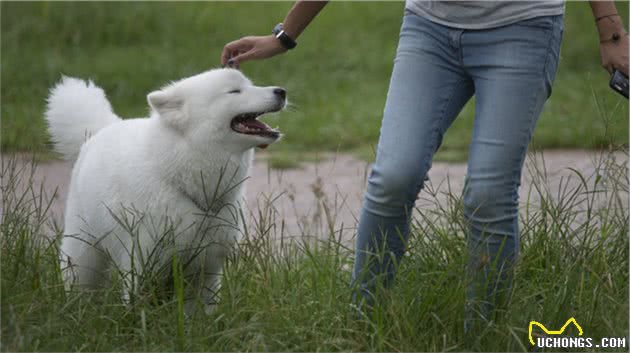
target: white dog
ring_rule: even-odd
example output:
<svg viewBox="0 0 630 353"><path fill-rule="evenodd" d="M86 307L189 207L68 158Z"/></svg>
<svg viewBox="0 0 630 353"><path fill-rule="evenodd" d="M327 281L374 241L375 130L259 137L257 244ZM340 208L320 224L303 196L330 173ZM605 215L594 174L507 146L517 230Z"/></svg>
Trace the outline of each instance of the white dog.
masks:
<svg viewBox="0 0 630 353"><path fill-rule="evenodd" d="M242 219L240 210L244 193L243 181L247 178L255 147L265 147L279 139L280 133L256 119L263 114L282 110L286 104L286 91L277 87L257 87L235 69L216 69L178 81L148 95L151 113L149 118L122 120L115 115L102 89L90 82L66 77L51 90L45 115L56 150L68 159L76 158L66 207L64 236L61 246L62 267L66 285L92 288L108 284L112 270L117 270L125 284L124 298L128 300L149 273L165 280L171 275L175 256L183 268L182 272L187 281L186 311L191 312L194 302L190 298L202 298L207 311L211 310L219 284L224 260L241 234Z"/></svg>

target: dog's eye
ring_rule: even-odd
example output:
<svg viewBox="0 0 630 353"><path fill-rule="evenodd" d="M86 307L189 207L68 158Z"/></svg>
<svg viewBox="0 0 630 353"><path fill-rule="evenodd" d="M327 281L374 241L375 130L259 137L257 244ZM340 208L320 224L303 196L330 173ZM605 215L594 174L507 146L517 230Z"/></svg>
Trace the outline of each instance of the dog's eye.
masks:
<svg viewBox="0 0 630 353"><path fill-rule="evenodd" d="M228 92L230 94L234 94L241 93L241 90L239 89L235 89Z"/></svg>

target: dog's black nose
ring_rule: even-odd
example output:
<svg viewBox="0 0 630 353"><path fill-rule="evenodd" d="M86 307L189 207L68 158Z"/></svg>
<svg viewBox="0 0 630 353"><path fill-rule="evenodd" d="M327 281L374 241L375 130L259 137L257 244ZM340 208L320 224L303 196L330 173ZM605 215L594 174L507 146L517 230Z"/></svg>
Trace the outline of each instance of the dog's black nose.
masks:
<svg viewBox="0 0 630 353"><path fill-rule="evenodd" d="M283 99L283 100L286 99L286 90L285 90L281 88L275 88L273 91L273 93Z"/></svg>

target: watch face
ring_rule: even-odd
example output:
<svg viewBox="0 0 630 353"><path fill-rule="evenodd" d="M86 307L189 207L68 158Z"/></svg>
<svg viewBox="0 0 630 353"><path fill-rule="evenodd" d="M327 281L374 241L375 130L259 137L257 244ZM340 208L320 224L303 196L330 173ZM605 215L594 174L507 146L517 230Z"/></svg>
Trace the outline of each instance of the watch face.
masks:
<svg viewBox="0 0 630 353"><path fill-rule="evenodd" d="M290 49L294 48L297 44L294 40L287 35L283 30L283 24L279 22L274 28L272 32L275 37L279 40L286 49Z"/></svg>
<svg viewBox="0 0 630 353"><path fill-rule="evenodd" d="M278 35L283 29L283 25L282 23L278 23L274 28L272 31L273 34Z"/></svg>

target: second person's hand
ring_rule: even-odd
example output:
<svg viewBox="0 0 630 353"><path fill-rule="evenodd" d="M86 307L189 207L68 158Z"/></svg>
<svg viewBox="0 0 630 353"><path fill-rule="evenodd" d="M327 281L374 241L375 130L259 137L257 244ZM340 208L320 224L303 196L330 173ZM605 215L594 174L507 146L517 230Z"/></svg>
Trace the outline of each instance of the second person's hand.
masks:
<svg viewBox="0 0 630 353"><path fill-rule="evenodd" d="M241 63L249 60L264 59L286 52L287 50L275 36L271 35L266 36L248 36L229 43L223 48L221 59L221 64L224 66L238 68Z"/></svg>

